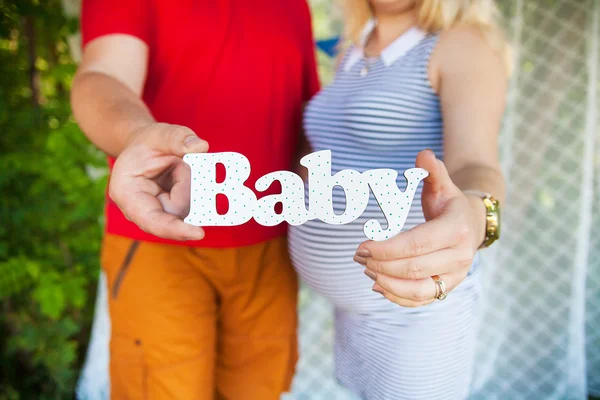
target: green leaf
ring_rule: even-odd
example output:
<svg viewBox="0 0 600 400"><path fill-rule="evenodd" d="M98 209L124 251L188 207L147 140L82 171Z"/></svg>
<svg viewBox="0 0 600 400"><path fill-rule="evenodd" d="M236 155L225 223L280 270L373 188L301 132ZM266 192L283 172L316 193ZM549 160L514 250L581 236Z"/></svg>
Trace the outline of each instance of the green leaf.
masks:
<svg viewBox="0 0 600 400"><path fill-rule="evenodd" d="M49 277L46 279L43 275L39 285L33 292L33 298L39 303L41 314L53 320L57 320L61 316L67 305L67 303L64 286Z"/></svg>

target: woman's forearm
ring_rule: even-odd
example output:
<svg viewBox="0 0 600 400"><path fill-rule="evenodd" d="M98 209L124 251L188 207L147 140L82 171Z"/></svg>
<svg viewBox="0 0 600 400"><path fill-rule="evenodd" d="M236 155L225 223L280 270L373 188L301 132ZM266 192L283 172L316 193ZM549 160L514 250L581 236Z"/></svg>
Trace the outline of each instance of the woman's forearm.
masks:
<svg viewBox="0 0 600 400"><path fill-rule="evenodd" d="M504 204L506 196L504 178L499 168L494 168L490 166L480 165L473 165L450 174L450 176L455 185L464 191L476 191L488 193L492 195L499 200L500 204ZM472 222L472 229L475 249L484 241L486 234L486 209L481 198L476 195L470 193L466 193L468 199L471 206Z"/></svg>
<svg viewBox="0 0 600 400"><path fill-rule="evenodd" d="M450 172L450 176L455 185L459 187L462 190L476 190L492 194L497 199L502 203L504 203L505 197L505 184L504 179L499 167L495 168L487 165L474 165L472 166L467 166L455 172Z"/></svg>

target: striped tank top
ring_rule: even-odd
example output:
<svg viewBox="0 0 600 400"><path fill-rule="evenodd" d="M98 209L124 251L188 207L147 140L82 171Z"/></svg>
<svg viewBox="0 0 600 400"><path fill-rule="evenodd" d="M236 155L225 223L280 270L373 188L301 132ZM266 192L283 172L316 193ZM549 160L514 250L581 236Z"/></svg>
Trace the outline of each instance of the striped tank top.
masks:
<svg viewBox="0 0 600 400"><path fill-rule="evenodd" d="M306 107L304 118L305 133L314 151L332 150L332 174L344 169L352 169L362 172L372 169L389 168L398 171L397 185L402 189L407 185L402 172L414 167L417 153L427 148L432 149L438 158L442 158L442 121L439 98L430 85L428 77L428 59L438 39L437 35L425 35L416 29L407 32L389 47L374 61L357 57L359 50L353 47L345 54L333 82L314 97ZM353 308L360 312L373 309L372 299L380 295L368 294L373 283L363 275L363 271L352 259L358 245L366 240L362 227L367 220L376 219L386 227L385 217L371 192L369 203L361 217L347 225L329 225L319 220L312 220L300 226L290 227L290 248L298 272L309 285L332 300L336 306ZM404 229L408 229L424 221L420 200L422 184L416 192ZM332 202L337 215L345 210L345 195L340 187L333 189ZM402 48L390 54L390 49L395 49L402 43ZM379 306L387 307L384 301Z"/></svg>
<svg viewBox="0 0 600 400"><path fill-rule="evenodd" d="M352 260L357 247L367 239L363 232L363 224L370 219L377 219L385 228L386 220L371 192L369 202L364 214L353 222L345 225L330 225L318 220L311 220L302 225L289 227L289 245L291 258L301 278L313 289L333 302L336 310L336 337L335 348L336 374L341 383L362 397L378 399L431 398L463 398L467 393L473 349L473 337L478 286L470 276L444 301L416 309L400 307L371 290L373 282L363 274L364 269ZM332 175L343 169L352 169L362 172L373 169L390 168L398 171L397 184L402 191L406 185L403 172L414 167L417 152L431 148L439 159L443 158L443 124L439 97L430 85L427 64L440 36L412 28L385 49L378 58L365 59L359 47L351 47L344 55L333 82L316 95L307 105L304 116L305 133L314 151L332 150ZM425 222L421 206L421 184L416 193L404 230ZM343 190L338 187L333 189L332 200L336 215L344 211L346 202ZM433 351L454 359L451 370L432 365ZM445 327L443 334L435 329L425 332L432 323ZM442 384L437 388L431 379L438 379ZM375 23L371 22L364 32L372 30ZM447 341L453 342L451 350Z"/></svg>

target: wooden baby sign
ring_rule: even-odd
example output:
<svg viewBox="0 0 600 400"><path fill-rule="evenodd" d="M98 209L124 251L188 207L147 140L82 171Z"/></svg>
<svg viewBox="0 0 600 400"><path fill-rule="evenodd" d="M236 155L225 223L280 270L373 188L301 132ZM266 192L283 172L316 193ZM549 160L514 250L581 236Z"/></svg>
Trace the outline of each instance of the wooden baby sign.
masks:
<svg viewBox="0 0 600 400"><path fill-rule="evenodd" d="M366 209L369 199L369 191L372 191L388 223L387 229L383 229L378 221L371 219L364 224L363 231L369 239L378 241L390 238L400 233L408 215L418 184L429 174L425 169L413 168L404 172L408 184L403 192L396 185L397 171L390 169L376 169L363 172L347 169L331 175L331 150L310 153L301 159L301 164L308 169L308 210L305 205L305 192L304 182L299 175L288 171L278 171L267 174L256 180L255 189L260 192L265 191L277 179L283 188L280 194L268 195L258 199L253 191L244 185L250 174L250 161L241 154L233 152L213 153L196 153L184 155L184 161L191 167L191 200L190 212L184 221L194 226L227 226L240 225L254 218L260 225L273 226L285 221L292 225L298 225L317 218L328 224L347 224L357 219ZM337 185L345 191L346 207L342 214L336 214L333 209L332 191ZM228 197L229 209L225 214L218 214L216 206L216 198L219 193ZM217 183L216 178L217 163L225 166L226 176L223 182ZM274 206L281 202L283 211L277 214Z"/></svg>

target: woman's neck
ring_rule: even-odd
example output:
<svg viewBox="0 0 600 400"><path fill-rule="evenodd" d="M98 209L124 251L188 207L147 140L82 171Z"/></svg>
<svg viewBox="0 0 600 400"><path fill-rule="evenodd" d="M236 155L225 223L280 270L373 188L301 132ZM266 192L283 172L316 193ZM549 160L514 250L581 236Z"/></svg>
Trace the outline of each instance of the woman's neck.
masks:
<svg viewBox="0 0 600 400"><path fill-rule="evenodd" d="M387 14L375 15L375 19L377 20L377 24L365 45L365 53L369 56L377 56L384 49L412 27L416 25L417 19L416 10L412 9L395 14Z"/></svg>

